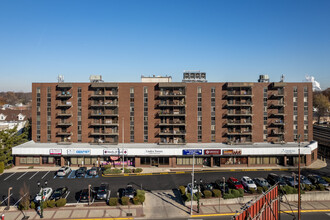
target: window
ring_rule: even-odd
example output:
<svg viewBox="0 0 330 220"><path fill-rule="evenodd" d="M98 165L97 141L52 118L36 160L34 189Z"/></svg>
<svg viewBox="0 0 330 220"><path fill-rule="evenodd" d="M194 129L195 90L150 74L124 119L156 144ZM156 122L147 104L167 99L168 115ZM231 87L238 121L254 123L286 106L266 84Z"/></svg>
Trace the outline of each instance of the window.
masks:
<svg viewBox="0 0 330 220"><path fill-rule="evenodd" d="M143 92L144 90L144 95L143 93L144 99L144 115L148 115L148 87L144 87ZM148 142L148 117L146 117L148 116L144 117L144 142Z"/></svg>
<svg viewBox="0 0 330 220"><path fill-rule="evenodd" d="M130 90L130 142L134 142L134 114L134 87L131 87Z"/></svg>

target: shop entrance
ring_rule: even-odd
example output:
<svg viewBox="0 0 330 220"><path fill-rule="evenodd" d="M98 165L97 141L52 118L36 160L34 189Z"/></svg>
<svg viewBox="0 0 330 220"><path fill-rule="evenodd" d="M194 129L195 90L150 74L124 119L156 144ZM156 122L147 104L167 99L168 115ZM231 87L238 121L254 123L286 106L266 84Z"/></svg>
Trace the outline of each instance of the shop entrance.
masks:
<svg viewBox="0 0 330 220"><path fill-rule="evenodd" d="M61 158L59 157L55 157L55 165L57 166L61 166Z"/></svg>
<svg viewBox="0 0 330 220"><path fill-rule="evenodd" d="M203 166L205 166L210 167L211 165L211 158L209 157L207 157L203 159Z"/></svg>
<svg viewBox="0 0 330 220"><path fill-rule="evenodd" d="M217 166L220 167L220 157L213 157L213 166Z"/></svg>
<svg viewBox="0 0 330 220"><path fill-rule="evenodd" d="M289 166L293 166L294 164L294 157L292 156L287 156L287 165Z"/></svg>
<svg viewBox="0 0 330 220"><path fill-rule="evenodd" d="M152 157L151 160L151 166L155 166L158 167L159 165L158 157Z"/></svg>

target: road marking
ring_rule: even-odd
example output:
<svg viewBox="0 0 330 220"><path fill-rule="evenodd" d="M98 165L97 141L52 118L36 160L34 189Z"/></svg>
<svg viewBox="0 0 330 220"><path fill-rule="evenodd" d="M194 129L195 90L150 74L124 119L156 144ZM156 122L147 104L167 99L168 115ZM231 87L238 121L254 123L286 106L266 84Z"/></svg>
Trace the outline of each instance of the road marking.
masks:
<svg viewBox="0 0 330 220"><path fill-rule="evenodd" d="M28 172L23 173L19 178L18 176L17 180L18 180L26 174Z"/></svg>
<svg viewBox="0 0 330 220"><path fill-rule="evenodd" d="M8 199L8 197L6 197L0 204L0 205ZM9 195L12 196L14 194L12 193Z"/></svg>
<svg viewBox="0 0 330 220"><path fill-rule="evenodd" d="M70 193L70 191L69 191L66 196L65 199L67 198Z"/></svg>
<svg viewBox="0 0 330 220"><path fill-rule="evenodd" d="M128 217L126 218L122 217L124 218L119 218L115 217L117 218L94 218L90 219L92 218L80 219L74 219L77 220L130 220L135 218L132 217ZM64 219L67 220L72 220L70 219Z"/></svg>
<svg viewBox="0 0 330 220"><path fill-rule="evenodd" d="M8 179L16 173L15 171L14 173L9 176L8 177L4 179L4 181Z"/></svg>
<svg viewBox="0 0 330 220"><path fill-rule="evenodd" d="M44 179L44 177L46 177L50 171L49 171L40 179Z"/></svg>
<svg viewBox="0 0 330 220"><path fill-rule="evenodd" d="M22 197L13 205L16 206L27 194L26 192L23 196L24 197Z"/></svg>
<svg viewBox="0 0 330 220"><path fill-rule="evenodd" d="M36 173L29 178L30 180L38 173L40 172L38 170Z"/></svg>

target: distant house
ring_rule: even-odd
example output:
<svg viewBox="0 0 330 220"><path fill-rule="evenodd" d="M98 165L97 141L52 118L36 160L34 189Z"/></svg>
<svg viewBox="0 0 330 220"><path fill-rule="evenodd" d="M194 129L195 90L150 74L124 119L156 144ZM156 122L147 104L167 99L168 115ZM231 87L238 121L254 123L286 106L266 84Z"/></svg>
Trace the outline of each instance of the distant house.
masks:
<svg viewBox="0 0 330 220"><path fill-rule="evenodd" d="M0 110L0 130L9 129L11 129L17 126L17 130L20 131L23 129L26 124L28 120L31 116L31 111L27 110L18 110L6 109L4 110Z"/></svg>

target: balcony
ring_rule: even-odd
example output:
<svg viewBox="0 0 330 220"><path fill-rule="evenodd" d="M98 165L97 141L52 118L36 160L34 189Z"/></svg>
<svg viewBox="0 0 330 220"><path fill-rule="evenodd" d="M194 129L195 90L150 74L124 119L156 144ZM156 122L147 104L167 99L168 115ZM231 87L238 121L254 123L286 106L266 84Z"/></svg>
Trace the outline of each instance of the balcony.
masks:
<svg viewBox="0 0 330 220"><path fill-rule="evenodd" d="M72 112L58 112L60 113L56 113L56 117L71 117L72 116Z"/></svg>
<svg viewBox="0 0 330 220"><path fill-rule="evenodd" d="M184 103L180 102L161 102L157 105L160 107L185 107L186 104L183 102Z"/></svg>
<svg viewBox="0 0 330 220"><path fill-rule="evenodd" d="M91 145L117 145L118 143L118 141L112 141L114 142L106 141L93 141L88 143Z"/></svg>
<svg viewBox="0 0 330 220"><path fill-rule="evenodd" d="M285 102L284 101L281 101L277 102L272 102L269 106L269 108L280 108L285 107Z"/></svg>
<svg viewBox="0 0 330 220"><path fill-rule="evenodd" d="M72 94L68 92L62 92L64 93L59 93L57 94L57 98L62 99L68 99L72 97Z"/></svg>
<svg viewBox="0 0 330 220"><path fill-rule="evenodd" d="M70 136L74 133L71 132L65 131L59 131L61 132L56 132L56 136Z"/></svg>
<svg viewBox="0 0 330 220"><path fill-rule="evenodd" d="M285 116L286 114L285 115L284 111L273 111L270 113L270 117L281 117L281 118Z"/></svg>
<svg viewBox="0 0 330 220"><path fill-rule="evenodd" d="M226 105L230 107L234 107L239 106L237 107L242 106L253 106L252 102L228 102Z"/></svg>
<svg viewBox="0 0 330 220"><path fill-rule="evenodd" d="M73 105L72 104L71 102L65 102L63 103L61 102L56 104L56 108L69 108Z"/></svg>
<svg viewBox="0 0 330 220"><path fill-rule="evenodd" d="M226 123L225 124L225 125L230 126L252 126L252 122L249 120L247 121L229 121Z"/></svg>
<svg viewBox="0 0 330 220"><path fill-rule="evenodd" d="M228 111L227 116L251 116L253 115L251 111Z"/></svg>
<svg viewBox="0 0 330 220"><path fill-rule="evenodd" d="M186 132L184 131L161 131L159 134L159 136L182 136L186 135Z"/></svg>
<svg viewBox="0 0 330 220"><path fill-rule="evenodd" d="M273 126L284 126L285 124L283 120L274 120L276 121L272 121L270 125Z"/></svg>
<svg viewBox="0 0 330 220"><path fill-rule="evenodd" d="M160 121L159 126L184 126L186 125L185 121L170 121L168 122L161 122Z"/></svg>
<svg viewBox="0 0 330 220"><path fill-rule="evenodd" d="M118 117L118 112L108 112L102 113L104 112L100 112L98 113L91 113L90 112L89 117Z"/></svg>
<svg viewBox="0 0 330 220"><path fill-rule="evenodd" d="M103 127L101 126L108 127L117 126L119 125L118 122L113 122L109 123L105 122L92 122L88 124L90 125L88 126L93 127Z"/></svg>
<svg viewBox="0 0 330 220"><path fill-rule="evenodd" d="M90 136L118 136L118 131L112 132L102 132L104 131L97 132L93 132L95 131L89 133Z"/></svg>
<svg viewBox="0 0 330 220"><path fill-rule="evenodd" d="M57 144L60 145L70 145L73 143L70 141L58 141Z"/></svg>
<svg viewBox="0 0 330 220"><path fill-rule="evenodd" d="M185 93L180 91L176 91L172 92L173 91L169 92L163 92L161 91L158 96L161 97L165 97L163 98L168 97L185 97Z"/></svg>
<svg viewBox="0 0 330 220"><path fill-rule="evenodd" d="M101 108L102 106L102 108L106 107L104 108L111 107L118 107L118 102L102 102L100 103L93 103L89 104L89 107L92 108Z"/></svg>
<svg viewBox="0 0 330 220"><path fill-rule="evenodd" d="M273 93L268 96L269 99L275 99L282 98L286 95L285 94L282 90L282 92Z"/></svg>
<svg viewBox="0 0 330 220"><path fill-rule="evenodd" d="M67 127L72 126L72 122L64 121L59 121L61 122L57 122L56 125L58 127Z"/></svg>
<svg viewBox="0 0 330 220"><path fill-rule="evenodd" d="M253 96L251 91L228 91L226 95L228 97L251 97Z"/></svg>
<svg viewBox="0 0 330 220"><path fill-rule="evenodd" d="M231 135L240 136L252 135L252 131L229 131L228 130L227 135Z"/></svg>
<svg viewBox="0 0 330 220"><path fill-rule="evenodd" d="M185 145L186 143L186 141L184 140L177 140L169 139L168 141L164 140L159 142L158 144L161 145Z"/></svg>
<svg viewBox="0 0 330 220"><path fill-rule="evenodd" d="M278 136L286 134L285 133L285 131L283 130L277 129L279 130L273 129L272 128L270 135L271 136Z"/></svg>
<svg viewBox="0 0 330 220"><path fill-rule="evenodd" d="M91 94L90 93L89 98L105 98L109 97L112 98L110 97L117 98L118 96L118 92L100 92L102 93L97 93Z"/></svg>
<svg viewBox="0 0 330 220"><path fill-rule="evenodd" d="M157 116L168 117L184 117L187 115L183 112L161 112L157 114L159 115Z"/></svg>

